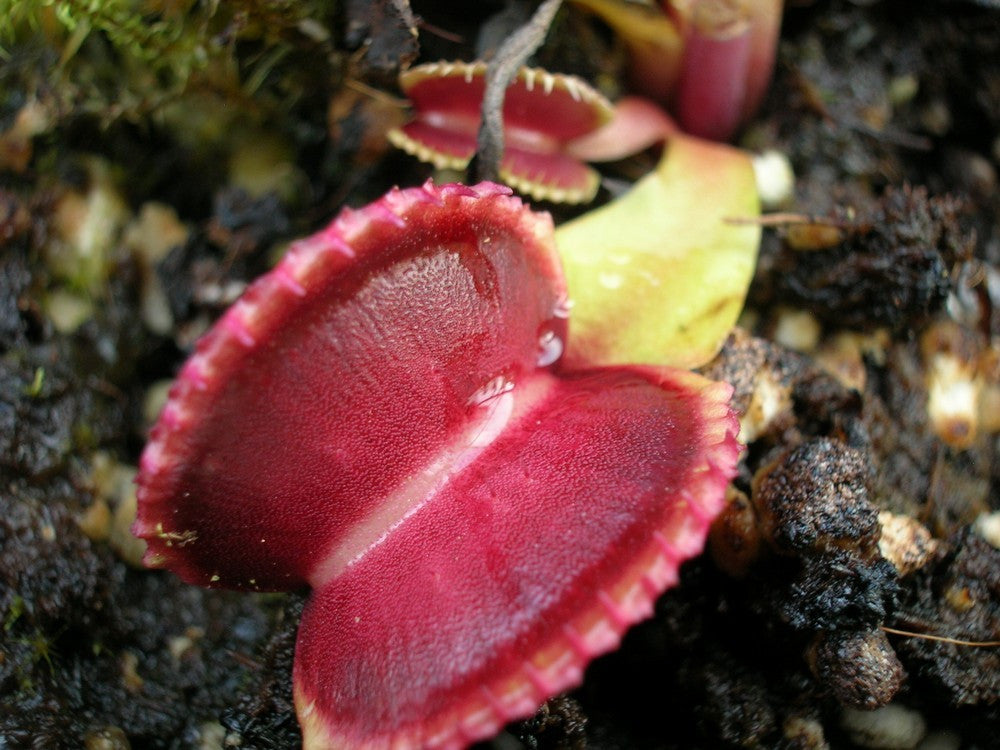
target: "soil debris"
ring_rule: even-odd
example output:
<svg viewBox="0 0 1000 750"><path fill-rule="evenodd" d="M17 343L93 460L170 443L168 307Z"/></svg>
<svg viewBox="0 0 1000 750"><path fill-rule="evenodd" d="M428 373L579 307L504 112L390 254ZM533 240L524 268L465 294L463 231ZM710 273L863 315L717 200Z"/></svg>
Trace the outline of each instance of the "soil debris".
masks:
<svg viewBox="0 0 1000 750"><path fill-rule="evenodd" d="M913 574L914 581L907 589L892 624L899 628L919 634L926 633L969 641L991 641L1000 633L1000 551L970 529L965 529L952 537L933 563ZM908 665L913 679L955 706L980 705L990 707L987 714L1000 719L1000 650L988 647L974 648L916 637L892 637L895 647Z"/></svg>
<svg viewBox="0 0 1000 750"><path fill-rule="evenodd" d="M817 639L811 653L811 666L818 680L829 686L837 700L844 706L868 710L889 704L902 685L905 675L903 667L883 631L879 630L865 632L837 631L823 633Z"/></svg>
<svg viewBox="0 0 1000 750"><path fill-rule="evenodd" d="M959 202L951 198L929 198L925 189L905 187L900 190L888 189L880 201L850 223L845 239L833 248L804 251L787 250L774 262L778 276L778 296L801 305L822 320L856 330L871 330L881 326L893 331L917 328L943 307L951 289L950 270L957 262L967 260L971 253L971 240L958 224Z"/></svg>

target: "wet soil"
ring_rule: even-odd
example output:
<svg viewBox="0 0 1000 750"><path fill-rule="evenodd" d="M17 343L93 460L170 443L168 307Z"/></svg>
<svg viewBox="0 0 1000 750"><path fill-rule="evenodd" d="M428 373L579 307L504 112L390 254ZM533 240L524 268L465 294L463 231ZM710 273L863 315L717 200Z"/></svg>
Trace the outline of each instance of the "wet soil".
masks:
<svg viewBox="0 0 1000 750"><path fill-rule="evenodd" d="M837 237L768 230L742 325L705 373L733 383L749 441L728 509L715 525L708 553L684 566L681 585L661 598L654 618L629 632L619 650L591 665L582 688L550 701L485 748L728 748L915 747L916 740L886 745L857 729L856 712L891 705L930 735L925 748L991 748L1000 736L1000 649L965 644L1000 639L1000 534L985 522L1000 504L1000 292L1000 10L990 1L793 3L786 11L775 81L762 110L741 136L743 146L785 152L798 178L790 211L824 218ZM127 534L132 474L161 391L205 328L280 251L282 244L323 224L342 204L361 205L394 185L422 182L427 170L371 136L374 121L399 114L387 97L402 63L474 56L474 41L504 3L413 2L423 21L416 46L387 3L347 3L327 19L329 32L280 37L296 67L263 71L257 98L229 91L232 106L254 123L233 138L272 132L278 144L260 171L287 175L252 193L236 176L237 149L195 117L198 91L181 98L183 128L157 110L115 111L78 80L68 95L49 81L60 45L40 36L20 40L4 63L0 124L6 156L0 187L0 748L287 748L300 742L291 696L291 662L304 593L251 595L196 589L165 573L143 572ZM551 69L580 73L614 94L622 82L622 56L605 29L569 10L560 14L537 60ZM58 250L80 231L68 207L112 215L101 171L106 164L123 206L98 270ZM269 4L249 3L230 29L233 55L248 76L274 39L246 32ZM186 227L158 253L121 230L151 203L177 212L154 227L157 238ZM933 394L956 380L980 388L980 406L937 413ZM46 104L44 123L27 141L10 136L18 117L32 101ZM608 167L608 187L647 166L649 158ZM267 16L284 35L284 15ZM577 211L551 207L558 220Z"/></svg>

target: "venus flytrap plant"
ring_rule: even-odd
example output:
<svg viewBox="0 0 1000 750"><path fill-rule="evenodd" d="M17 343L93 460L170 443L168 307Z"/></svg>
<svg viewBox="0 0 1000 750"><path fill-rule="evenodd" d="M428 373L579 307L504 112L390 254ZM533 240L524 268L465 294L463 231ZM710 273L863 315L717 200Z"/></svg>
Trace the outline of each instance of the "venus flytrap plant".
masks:
<svg viewBox="0 0 1000 750"><path fill-rule="evenodd" d="M607 159L670 137L660 166L619 199L558 229L492 183L395 190L359 212L346 210L326 229L298 243L217 322L182 369L141 459L135 533L148 542L147 565L171 569L192 584L254 590L314 589L298 634L294 673L296 706L306 748L461 748L532 712L547 698L578 683L589 660L615 647L626 628L651 614L654 598L677 580L680 563L700 551L735 469L737 421L728 406L730 388L663 365L696 365L714 354L740 309L755 257L760 228L725 224L724 217L757 212L752 167L742 152L679 135L669 117L645 100L625 99L615 109L576 79L523 69L505 95L502 177L537 198L584 200L597 190L597 175L578 158ZM403 77L418 116L393 134L396 144L441 166L466 166L476 149L485 67L460 63L422 66Z"/></svg>
<svg viewBox="0 0 1000 750"><path fill-rule="evenodd" d="M538 200L571 203L586 203L593 199L599 187L599 175L567 150L575 139L593 132L612 119L613 107L605 98L581 79L533 68L521 68L505 93L502 116L506 143L499 168L499 177L520 192ZM485 61L429 63L409 69L400 75L400 86L413 105L414 119L389 133L390 142L410 154L441 169L466 169L476 152L487 70Z"/></svg>
<svg viewBox="0 0 1000 750"><path fill-rule="evenodd" d="M294 670L296 706L306 748L459 748L495 733L506 722L529 715L548 697L579 683L590 659L615 647L628 626L651 615L655 597L677 581L680 563L699 552L735 469L737 421L728 405L731 388L684 371L654 366L597 367L574 348L575 328L549 216L532 212L498 185L428 185L393 191L361 211L344 211L327 229L299 242L216 323L181 370L140 462L136 534L148 542L146 565L170 569L193 584L249 590L286 590L308 585L313 591L299 629ZM560 356L568 342L572 363Z"/></svg>
<svg viewBox="0 0 1000 750"><path fill-rule="evenodd" d="M668 107L688 134L717 140L727 140L754 114L761 102L772 75L784 0L666 0L642 4L617 0L573 0L575 4L597 15L614 29L623 40L630 53L631 80L633 89Z"/></svg>
<svg viewBox="0 0 1000 750"><path fill-rule="evenodd" d="M148 542L147 565L171 569L194 584L253 590L285 590L307 585L314 590L299 629L294 668L295 705L307 748L460 748L491 735L509 721L529 715L549 697L579 683L590 659L615 647L628 626L651 615L654 599L678 579L680 563L699 552L736 468L738 424L727 403L731 388L665 365L696 365L712 357L738 314L753 266L760 228L723 221L759 211L751 162L741 152L681 135L669 117L649 101L627 97L614 108L581 80L522 68L504 94L501 178L535 198L579 202L594 197L599 175L580 160L615 159L669 138L660 166L621 198L558 229L493 183L394 190L363 210L345 210L327 229L299 242L219 320L181 371L141 460L135 533ZM417 115L390 136L396 145L440 167L466 168L476 152L486 74L484 63L439 63L411 69L401 79Z"/></svg>

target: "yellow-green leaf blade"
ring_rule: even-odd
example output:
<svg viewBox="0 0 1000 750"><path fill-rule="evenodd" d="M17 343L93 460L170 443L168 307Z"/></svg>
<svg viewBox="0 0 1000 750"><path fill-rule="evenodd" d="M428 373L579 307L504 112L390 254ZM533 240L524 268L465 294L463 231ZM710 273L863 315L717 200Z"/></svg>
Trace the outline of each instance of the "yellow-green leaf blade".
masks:
<svg viewBox="0 0 1000 750"><path fill-rule="evenodd" d="M573 303L567 360L572 366L638 363L696 367L715 355L741 311L756 261L761 229L753 224L734 224L727 219L760 215L759 201L749 155L731 147L684 136L672 137L659 166L622 197L557 229L557 240Z"/></svg>

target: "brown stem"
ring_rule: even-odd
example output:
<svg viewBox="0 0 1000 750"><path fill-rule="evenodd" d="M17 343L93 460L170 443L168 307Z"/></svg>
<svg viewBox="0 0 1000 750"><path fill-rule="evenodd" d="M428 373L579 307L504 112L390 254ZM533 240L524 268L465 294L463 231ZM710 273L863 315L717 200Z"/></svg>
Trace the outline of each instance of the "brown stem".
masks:
<svg viewBox="0 0 1000 750"><path fill-rule="evenodd" d="M530 20L503 43L488 66L482 108L482 123L479 130L475 170L477 180L497 181L500 162L504 152L503 107L505 92L520 68L541 44L563 0L544 0Z"/></svg>

